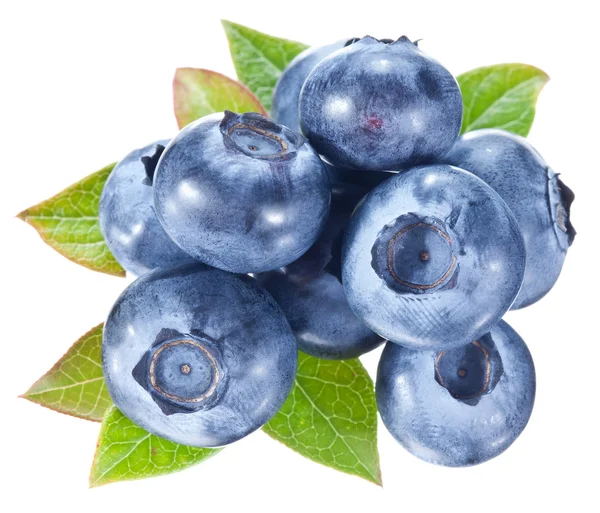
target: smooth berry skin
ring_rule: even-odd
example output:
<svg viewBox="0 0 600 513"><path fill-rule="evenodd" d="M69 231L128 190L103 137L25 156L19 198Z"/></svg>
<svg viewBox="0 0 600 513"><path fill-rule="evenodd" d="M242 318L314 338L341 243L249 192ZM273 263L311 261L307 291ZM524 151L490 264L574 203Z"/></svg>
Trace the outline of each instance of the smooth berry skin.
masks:
<svg viewBox="0 0 600 513"><path fill-rule="evenodd" d="M489 184L507 203L515 215L524 236L527 254L527 264L522 288L511 309L517 309L531 305L546 295L557 281L569 248L576 234L570 220L570 206L575 196L525 138L499 129L484 129L467 133L460 137L450 152L444 158L445 162L468 170Z"/></svg>
<svg viewBox="0 0 600 513"><path fill-rule="evenodd" d="M272 122L260 114L236 114L227 112L204 117L188 125L169 143L158 164L154 179L154 200L158 217L166 231L176 243L188 253L204 263L230 272L253 273L274 270L295 261L311 247L323 229L329 212L330 200L330 185L323 163L304 137Z"/></svg>
<svg viewBox="0 0 600 513"><path fill-rule="evenodd" d="M528 422L534 405L536 382L534 365L530 352L521 337L503 320L477 343L489 351L492 347L495 354L488 354L488 363L482 358L492 377L487 384L477 376L471 395L459 396L469 390L457 385L457 381L471 379L467 371L464 377L456 374L452 385L440 377L440 371L449 374L452 364L457 364L455 371L465 374L460 361L467 370L472 362L430 351L416 351L391 343L386 344L379 363L376 385L376 397L379 412L387 429L402 446L418 458L431 463L453 467L471 466L484 462L504 452L522 432ZM452 351L467 356L471 355L460 348ZM444 369L438 370L443 360L450 357Z"/></svg>
<svg viewBox="0 0 600 513"><path fill-rule="evenodd" d="M432 162L443 156L453 145L459 134L462 118L462 98L457 82L448 70L423 52L405 36L389 44L367 36L335 52L320 62L305 81L300 97L300 123L303 133L324 159L334 166L367 171L399 170L419 164Z"/></svg>
<svg viewBox="0 0 600 513"><path fill-rule="evenodd" d="M273 120L278 123L286 126L293 131L300 132L299 117L299 99L302 86L310 73L319 62L335 51L343 48L347 40L343 40L325 46L308 48L295 57L284 70L276 85L273 95L271 112Z"/></svg>
<svg viewBox="0 0 600 513"><path fill-rule="evenodd" d="M502 198L480 179L464 170L447 165L419 166L393 176L371 191L357 207L346 231L342 256L343 285L350 307L372 330L384 338L413 349L441 350L466 344L489 331L512 305L522 283L526 259L523 237L514 216Z"/></svg>
<svg viewBox="0 0 600 513"><path fill-rule="evenodd" d="M297 352L295 339L281 310L272 298L249 277L233 275L198 263L167 270L156 270L146 274L128 287L117 300L110 313L104 329L102 352L104 377L112 400L130 420L152 433L181 444L202 447L218 447L235 442L263 425L280 409L292 387L297 365Z"/></svg>
<svg viewBox="0 0 600 513"><path fill-rule="evenodd" d="M111 252L122 267L135 276L139 276L155 268L168 268L194 261L194 259L175 244L163 229L155 213L153 201L152 176L158 157L169 141L162 140L131 152L117 164L110 174L105 184L101 195L99 207L99 221L102 234Z"/></svg>
<svg viewBox="0 0 600 513"><path fill-rule="evenodd" d="M299 283L288 275L278 272L273 272L262 278L262 284L278 303L286 316L295 335L298 349L303 352L318 358L339 360L355 358L374 349L383 343L383 339L374 333L359 320L349 307L340 281L334 276L325 272L307 283Z"/></svg>

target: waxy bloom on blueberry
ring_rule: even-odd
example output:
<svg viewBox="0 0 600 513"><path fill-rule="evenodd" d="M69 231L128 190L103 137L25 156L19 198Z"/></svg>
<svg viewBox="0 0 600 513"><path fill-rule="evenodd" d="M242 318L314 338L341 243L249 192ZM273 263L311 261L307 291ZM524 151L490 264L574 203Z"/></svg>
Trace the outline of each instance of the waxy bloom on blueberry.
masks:
<svg viewBox="0 0 600 513"><path fill-rule="evenodd" d="M570 207L574 197L573 193L547 164L527 140L517 135L497 129L485 129L467 133L459 139L443 161L466 169L485 181L505 200L515 215L524 236L527 255L527 264L522 288L512 308L515 309L525 307L539 300L553 287L559 276L568 250L574 239L575 231L570 219Z"/></svg>
<svg viewBox="0 0 600 513"><path fill-rule="evenodd" d="M166 231L179 246L199 260L217 268L238 273L262 272L276 269L295 261L311 247L323 229L329 212L330 186L326 170L318 155L303 136L271 121L260 114L251 113L239 115L228 112L207 116L188 125L169 143L158 164L154 179L155 203L157 214Z"/></svg>
<svg viewBox="0 0 600 513"><path fill-rule="evenodd" d="M315 357L327 359L346 359L355 358L383 344L383 339L371 331L352 311L348 305L341 283L336 277L324 271L308 282L296 282L293 277L279 272L273 272L261 277L261 282L281 307L288 320L297 340L298 349Z"/></svg>
<svg viewBox="0 0 600 513"><path fill-rule="evenodd" d="M103 372L111 398L122 413L135 423L152 433L181 444L202 447L214 447L232 443L262 426L280 409L293 385L297 362L296 342L285 316L270 295L250 278L231 274L197 263L166 270L155 270L138 279L125 290L114 305L105 324L102 349Z"/></svg>
<svg viewBox="0 0 600 513"><path fill-rule="evenodd" d="M154 143L130 153L115 166L105 184L101 195L99 209L99 222L102 233L108 247L119 263L129 272L137 276L155 268L168 268L195 260L173 242L164 230L155 214L153 201L152 180L157 162L169 140L162 140Z"/></svg>
<svg viewBox="0 0 600 513"><path fill-rule="evenodd" d="M351 308L372 330L387 339L413 349L446 349L467 344L490 330L511 306L521 286L526 260L523 237L514 216L502 198L490 187L471 173L448 165L432 165L417 167L393 176L371 191L356 209L346 231L342 260L343 284Z"/></svg>
<svg viewBox="0 0 600 513"><path fill-rule="evenodd" d="M304 134L319 153L334 166L370 171L398 170L419 164L432 162L441 157L450 149L459 134L462 118L462 97L457 82L448 70L423 52L404 35L396 41L380 40L366 36L331 54L318 64L305 81L300 97L300 125Z"/></svg>
<svg viewBox="0 0 600 513"><path fill-rule="evenodd" d="M522 432L528 422L534 403L536 382L533 362L526 344L506 322L502 321L488 333L466 345L438 352L413 350L391 343L386 344L379 364L376 386L377 405L384 424L397 441L414 455L428 462L454 467L474 465L489 460L506 450Z"/></svg>
<svg viewBox="0 0 600 513"><path fill-rule="evenodd" d="M285 69L278 81L273 94L271 111L274 121L300 133L299 116L299 99L302 86L310 73L319 62L335 51L344 47L348 40L344 40L324 46L308 48L295 57Z"/></svg>

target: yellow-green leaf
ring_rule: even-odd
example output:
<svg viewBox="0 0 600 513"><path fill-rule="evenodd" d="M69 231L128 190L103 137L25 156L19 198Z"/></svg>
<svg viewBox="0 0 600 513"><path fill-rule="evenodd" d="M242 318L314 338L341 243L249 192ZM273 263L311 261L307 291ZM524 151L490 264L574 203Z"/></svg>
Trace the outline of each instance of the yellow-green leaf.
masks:
<svg viewBox="0 0 600 513"><path fill-rule="evenodd" d="M112 404L104 381L101 363L101 349L103 324L101 324L87 333L77 341L57 363L26 392L22 397L41 405L59 412L94 421L101 421L105 412Z"/></svg>
<svg viewBox="0 0 600 513"><path fill-rule="evenodd" d="M299 352L298 371L293 389L280 411L263 428L266 433L309 459L349 474L357 475L379 485L382 483L377 446L377 410L373 382L358 359L341 361L319 359Z"/></svg>
<svg viewBox="0 0 600 513"><path fill-rule="evenodd" d="M223 19L222 23L227 36L233 61L238 77L259 99L268 111L270 111L273 91L276 84L283 71L293 58L308 47L305 44L268 35L238 24Z"/></svg>
<svg viewBox="0 0 600 513"><path fill-rule="evenodd" d="M93 270L117 276L124 276L125 272L108 249L101 232L98 219L99 199L105 183L115 164L112 164L76 183L49 199L20 213L18 217L35 228L43 240L62 255L74 262Z"/></svg>
<svg viewBox="0 0 600 513"><path fill-rule="evenodd" d="M244 85L221 74L209 70L189 68L181 68L176 70L173 85L175 115L180 129L193 121L208 114L230 110L238 113L257 112L266 115L266 111L256 96Z"/></svg>
<svg viewBox="0 0 600 513"><path fill-rule="evenodd" d="M495 128L502 129L527 137L534 119L537 99L542 89L549 80L548 74L533 66L522 64L500 64L475 69L458 76L457 80L460 86L463 98L464 108L463 121L461 133L484 128Z"/></svg>
<svg viewBox="0 0 600 513"><path fill-rule="evenodd" d="M122 414L116 407L112 406L106 413L101 428L96 451L90 474L90 488L114 482L140 479L168 474L182 470L206 460L221 450L183 446L151 434L133 423Z"/></svg>

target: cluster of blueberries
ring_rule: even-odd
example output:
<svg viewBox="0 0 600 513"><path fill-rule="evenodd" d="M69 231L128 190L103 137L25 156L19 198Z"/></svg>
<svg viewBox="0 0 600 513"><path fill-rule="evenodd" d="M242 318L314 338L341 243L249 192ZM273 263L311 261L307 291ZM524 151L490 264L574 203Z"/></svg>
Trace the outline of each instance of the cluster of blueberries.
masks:
<svg viewBox="0 0 600 513"><path fill-rule="evenodd" d="M481 463L504 451L526 426L535 400L535 373L531 356L521 337L501 318L510 309L523 308L541 299L555 283L575 233L568 216L573 194L524 138L497 129L478 130L459 137L464 102L454 76L405 37L392 41L366 37L304 51L285 70L273 94L273 120L259 114L227 112L206 116L188 125L170 141L161 141L130 153L115 167L104 188L100 204L100 225L110 250L128 271L139 277L119 297L106 322L103 343L103 369L112 400L127 417L154 434L189 446L212 447L230 444L262 426L279 410L294 384L298 350L320 358L343 359L358 357L387 341L378 370L375 395L383 422L400 444L423 460L454 467Z"/></svg>

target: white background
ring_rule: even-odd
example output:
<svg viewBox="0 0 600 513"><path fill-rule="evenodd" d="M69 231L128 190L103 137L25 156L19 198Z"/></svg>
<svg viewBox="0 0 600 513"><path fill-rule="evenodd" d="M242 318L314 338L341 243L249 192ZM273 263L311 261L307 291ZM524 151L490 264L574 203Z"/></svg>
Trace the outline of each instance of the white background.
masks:
<svg viewBox="0 0 600 513"><path fill-rule="evenodd" d="M258 2L169 1L121 2L5 2L0 13L0 160L1 306L0 427L2 439L0 509L26 511L58 508L64 512L129 511L377 511L462 512L474 509L486 511L598 511L598 363L600 359L598 320L599 103L597 18L590 9L594 2L462 1ZM540 66L553 78L542 93L530 140L577 194L571 217L579 233L557 286L542 302L506 317L527 342L534 357L538 380L536 404L528 428L506 453L483 465L465 469L447 469L423 463L396 444L380 423L380 444L384 489L308 461L259 431L207 462L178 474L139 482L119 483L88 491L87 482L99 425L59 414L17 398L64 353L78 337L103 320L126 281L77 267L43 244L34 231L13 216L141 145L176 133L171 103L171 79L176 66L204 67L235 76L219 18L229 19L269 33L319 45L350 36L423 38L420 46L456 74L478 66L504 62L524 62ZM380 350L363 358L370 372L375 370Z"/></svg>

